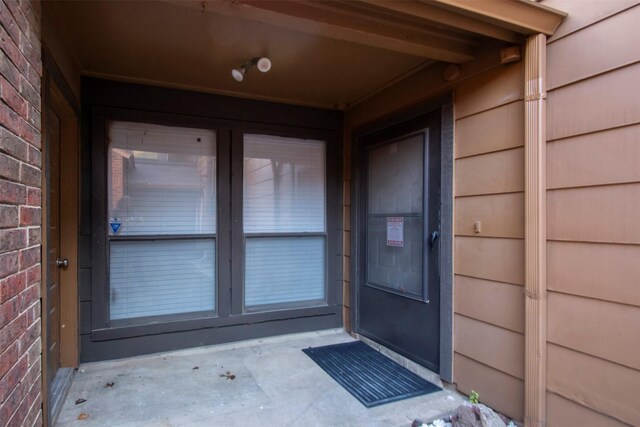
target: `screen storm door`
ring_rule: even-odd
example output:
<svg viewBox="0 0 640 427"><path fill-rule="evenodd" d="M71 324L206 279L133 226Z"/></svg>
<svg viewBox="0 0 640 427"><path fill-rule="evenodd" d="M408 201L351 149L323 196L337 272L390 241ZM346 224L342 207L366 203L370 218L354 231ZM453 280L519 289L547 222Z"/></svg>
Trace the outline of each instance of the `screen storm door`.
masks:
<svg viewBox="0 0 640 427"><path fill-rule="evenodd" d="M214 314L216 310L216 136L213 130L175 127L130 122L110 121L108 125L108 200L109 318L111 322L125 321L160 316L202 313Z"/></svg>
<svg viewBox="0 0 640 427"><path fill-rule="evenodd" d="M387 130L372 137L359 140L359 237L360 271L358 291L357 320L358 332L412 359L437 372L439 368L439 281L438 266L439 194L440 182L439 127L435 120L424 119L417 123Z"/></svg>

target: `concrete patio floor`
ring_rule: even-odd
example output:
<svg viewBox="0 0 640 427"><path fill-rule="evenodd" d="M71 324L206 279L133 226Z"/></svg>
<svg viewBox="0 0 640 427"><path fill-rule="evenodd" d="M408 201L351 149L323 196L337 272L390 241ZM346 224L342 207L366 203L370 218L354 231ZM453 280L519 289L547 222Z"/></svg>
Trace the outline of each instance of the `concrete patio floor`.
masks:
<svg viewBox="0 0 640 427"><path fill-rule="evenodd" d="M269 338L172 352L112 361L83 364L77 372L58 420L57 426L353 426L408 426L416 418L428 421L455 409L464 400L460 394L447 390L368 409L348 393L302 352L303 348L353 341L352 337L341 329ZM232 380L222 376L228 372L236 377ZM88 419L78 420L80 413L88 414ZM75 405L77 399L87 399L82 403Z"/></svg>

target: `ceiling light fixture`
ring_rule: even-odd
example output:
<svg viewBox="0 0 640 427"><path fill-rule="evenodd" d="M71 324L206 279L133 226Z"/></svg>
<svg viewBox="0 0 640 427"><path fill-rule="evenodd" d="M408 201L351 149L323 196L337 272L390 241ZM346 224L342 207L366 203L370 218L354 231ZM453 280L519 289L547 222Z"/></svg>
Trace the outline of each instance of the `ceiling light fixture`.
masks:
<svg viewBox="0 0 640 427"><path fill-rule="evenodd" d="M256 66L258 70L264 73L269 71L272 65L270 60L266 57L255 57L248 61L240 67L232 70L231 74L236 81L243 82L244 76L251 67Z"/></svg>

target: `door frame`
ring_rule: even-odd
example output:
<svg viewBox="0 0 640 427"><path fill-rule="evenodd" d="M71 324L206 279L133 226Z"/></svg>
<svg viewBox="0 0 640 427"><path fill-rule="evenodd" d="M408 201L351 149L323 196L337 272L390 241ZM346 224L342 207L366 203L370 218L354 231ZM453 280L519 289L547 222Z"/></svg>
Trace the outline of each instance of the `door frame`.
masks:
<svg viewBox="0 0 640 427"><path fill-rule="evenodd" d="M350 288L351 314L351 323L354 332L359 333L359 284L365 274L358 259L362 256L359 236L365 231L359 213L361 209L361 194L363 190L360 185L361 177L364 172L359 162L360 141L378 133L434 112L440 112L440 141L441 145L440 156L441 163L440 202L440 235L439 239L440 251L439 269L440 273L440 378L451 383L453 379L453 184L454 162L453 129L453 93L447 93L427 101L421 105L392 115L358 129L354 133L352 139L351 167L352 172L351 187L351 249L350 258L353 262L349 279L352 284Z"/></svg>
<svg viewBox="0 0 640 427"><path fill-rule="evenodd" d="M60 148L60 188L65 188L60 193L60 251L69 261L69 267L60 270L60 322L65 325L60 334L60 367L77 368L79 361L79 345L78 258L79 195L79 107L71 90L47 49L43 47L42 106L41 112L42 148L42 176L41 205L42 209L41 244L41 272L42 342L42 377L43 415L44 425L49 425L52 398L49 394L47 379L47 329L49 321L46 308L48 304L47 287L48 275L47 268L48 262L46 249L48 224L47 209L49 199L48 184L46 130L46 105L53 109L61 120L60 135L62 142Z"/></svg>

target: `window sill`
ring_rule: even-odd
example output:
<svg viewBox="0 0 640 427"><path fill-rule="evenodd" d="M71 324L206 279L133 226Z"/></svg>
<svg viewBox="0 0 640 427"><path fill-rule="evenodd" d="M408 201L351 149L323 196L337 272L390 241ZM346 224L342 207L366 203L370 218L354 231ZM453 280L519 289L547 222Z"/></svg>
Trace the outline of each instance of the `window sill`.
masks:
<svg viewBox="0 0 640 427"><path fill-rule="evenodd" d="M132 325L112 327L92 330L91 341L105 341L150 335L205 329L212 329L220 327L270 322L306 317L326 316L340 314L343 306L335 305L325 306L254 313L247 313L240 315L233 315L225 317L202 317L183 320L178 320Z"/></svg>

